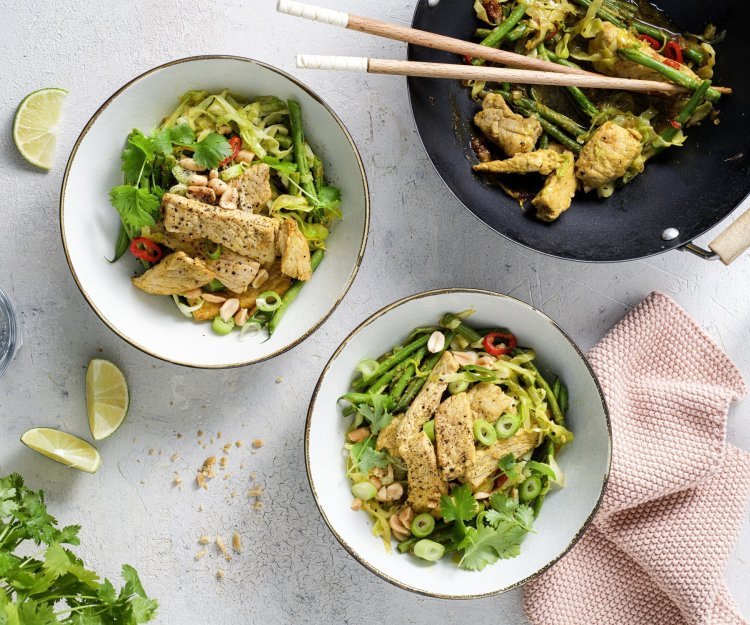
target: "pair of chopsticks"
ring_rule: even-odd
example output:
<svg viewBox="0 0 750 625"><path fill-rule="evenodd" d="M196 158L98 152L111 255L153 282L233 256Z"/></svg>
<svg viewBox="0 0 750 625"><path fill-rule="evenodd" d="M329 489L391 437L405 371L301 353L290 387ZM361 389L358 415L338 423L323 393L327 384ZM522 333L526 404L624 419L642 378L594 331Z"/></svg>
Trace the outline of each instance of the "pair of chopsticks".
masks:
<svg viewBox="0 0 750 625"><path fill-rule="evenodd" d="M305 55L297 55L297 68L331 70L436 78L500 82L537 85L568 86L641 92L679 93L688 92L686 88L671 83L604 76L573 67L558 65L552 62L416 29L330 9L315 6L293 0L278 0L277 12L391 39L502 64L505 68L452 64L401 61L360 57ZM731 92L720 87L715 87L718 91Z"/></svg>

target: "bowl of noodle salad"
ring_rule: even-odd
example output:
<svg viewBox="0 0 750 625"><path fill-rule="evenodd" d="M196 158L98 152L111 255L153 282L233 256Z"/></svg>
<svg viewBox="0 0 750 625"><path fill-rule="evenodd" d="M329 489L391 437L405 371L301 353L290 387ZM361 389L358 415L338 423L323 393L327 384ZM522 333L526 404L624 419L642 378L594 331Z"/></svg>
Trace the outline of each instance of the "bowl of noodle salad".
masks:
<svg viewBox="0 0 750 625"><path fill-rule="evenodd" d="M597 380L576 345L554 322L532 307L510 297L486 291L451 289L419 294L394 303L368 319L348 337L329 362L317 386L308 415L306 442L308 476L318 505L333 534L355 558L382 577L409 590L445 598L479 597L511 589L538 575L571 548L596 511L609 471L611 448L608 414ZM336 452L344 457L339 463L330 462Z"/></svg>
<svg viewBox="0 0 750 625"><path fill-rule="evenodd" d="M61 225L67 259L80 290L103 321L128 342L150 354L175 363L199 367L227 367L254 363L281 353L308 337L339 304L356 274L364 250L369 218L369 196L362 162L349 133L332 110L304 85L272 66L239 57L191 57L160 66L131 81L108 100L87 125L76 144L67 166L61 202Z"/></svg>

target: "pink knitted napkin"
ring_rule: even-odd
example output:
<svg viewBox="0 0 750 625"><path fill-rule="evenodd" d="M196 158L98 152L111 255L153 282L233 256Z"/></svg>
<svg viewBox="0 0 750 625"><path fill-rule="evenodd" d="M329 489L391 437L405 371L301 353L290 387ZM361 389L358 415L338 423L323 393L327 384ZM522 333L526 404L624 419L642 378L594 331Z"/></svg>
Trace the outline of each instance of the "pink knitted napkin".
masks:
<svg viewBox="0 0 750 625"><path fill-rule="evenodd" d="M726 421L730 403L743 398L747 390L739 372L723 351L672 298L654 292L629 314L590 352L589 358L603 388L610 410L613 438L613 458L610 478L599 512L579 543L555 566L524 588L525 610L533 625L745 625L727 590L723 570L741 527L750 488L750 454L726 443Z"/></svg>

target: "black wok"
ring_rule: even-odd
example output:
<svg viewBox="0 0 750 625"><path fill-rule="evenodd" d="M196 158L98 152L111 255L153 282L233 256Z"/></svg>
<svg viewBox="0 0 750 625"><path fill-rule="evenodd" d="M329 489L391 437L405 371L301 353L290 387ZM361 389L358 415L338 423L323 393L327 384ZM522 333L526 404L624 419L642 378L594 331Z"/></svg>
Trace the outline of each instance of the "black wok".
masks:
<svg viewBox="0 0 750 625"><path fill-rule="evenodd" d="M729 31L725 41L717 45L717 69L714 83L732 87L735 95L724 97L719 104L721 125L706 122L689 130L686 146L669 150L648 163L645 172L605 201L592 194L578 194L568 212L552 225L535 220L532 211L522 212L517 201L505 195L499 187L488 185L470 169L477 160L470 145L473 129L472 119L478 108L458 81L418 78L408 79L412 107L418 131L437 172L460 201L481 220L502 235L526 247L561 258L594 262L631 260L682 247L701 252L691 241L723 220L750 192L750 97L750 3L734 0L693 1L661 0L658 4L682 32L701 32L709 22ZM478 22L469 0L441 0L432 8L426 0L419 0L412 25L416 28L470 41ZM461 62L454 54L413 46L409 47L409 60L431 62Z"/></svg>

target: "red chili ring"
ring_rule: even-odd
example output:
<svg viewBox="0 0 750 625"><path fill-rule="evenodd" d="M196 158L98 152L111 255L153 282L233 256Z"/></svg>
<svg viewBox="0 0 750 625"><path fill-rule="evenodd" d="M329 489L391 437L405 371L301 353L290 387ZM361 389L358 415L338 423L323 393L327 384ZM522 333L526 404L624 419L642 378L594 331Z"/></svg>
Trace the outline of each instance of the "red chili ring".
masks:
<svg viewBox="0 0 750 625"><path fill-rule="evenodd" d="M242 145L242 141L240 137L234 134L229 140L230 148L232 149L232 153L225 159L219 163L220 167L224 166L236 158L240 150Z"/></svg>
<svg viewBox="0 0 750 625"><path fill-rule="evenodd" d="M664 56L671 60L680 64L684 64L683 52L681 48L677 42L673 41L669 41L665 46L664 51Z"/></svg>
<svg viewBox="0 0 750 625"><path fill-rule="evenodd" d="M150 263L156 263L163 257L164 253L162 248L154 241L146 237L136 237L131 242L129 249L132 254L137 258Z"/></svg>
<svg viewBox="0 0 750 625"><path fill-rule="evenodd" d="M661 47L661 43L655 38L645 34L642 34L638 36L639 39L648 43L651 48L658 51Z"/></svg>
<svg viewBox="0 0 750 625"><path fill-rule="evenodd" d="M494 356L500 356L511 352L517 346L517 341L516 336L510 333L492 332L484 336L483 343L486 352Z"/></svg>

